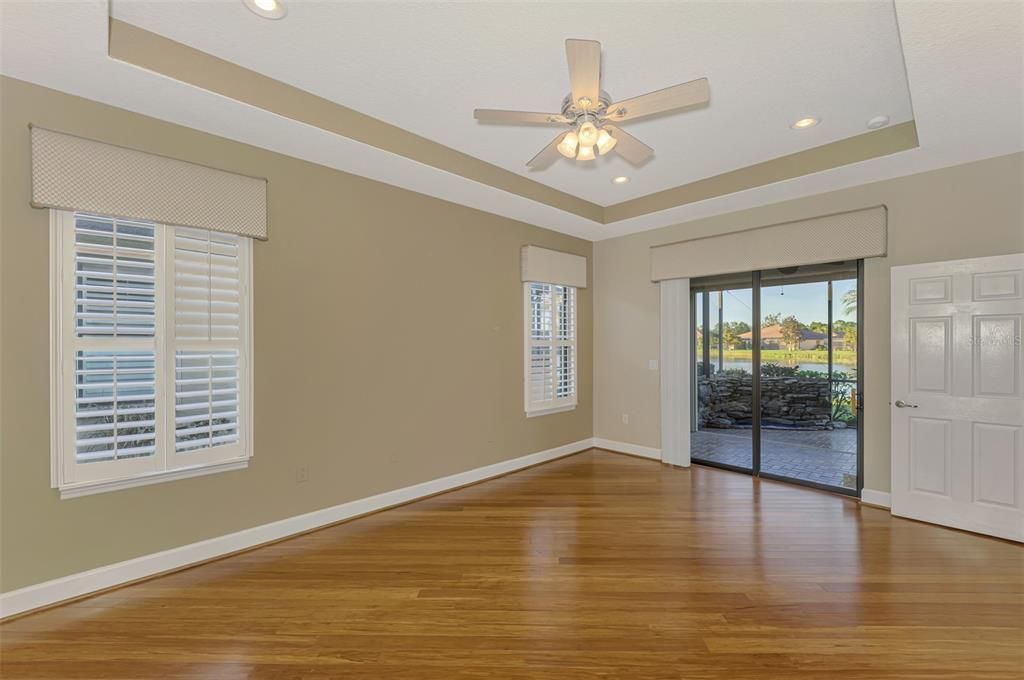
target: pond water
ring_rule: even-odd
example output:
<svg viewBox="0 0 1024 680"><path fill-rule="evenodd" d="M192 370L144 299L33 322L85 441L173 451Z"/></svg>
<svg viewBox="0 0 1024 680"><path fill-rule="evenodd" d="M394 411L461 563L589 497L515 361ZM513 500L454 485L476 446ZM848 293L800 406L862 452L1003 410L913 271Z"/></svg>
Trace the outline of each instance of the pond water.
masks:
<svg viewBox="0 0 1024 680"><path fill-rule="evenodd" d="M828 363L782 361L784 362L770 362L785 366L793 366L798 365L801 370L817 371L823 373L827 373L828 369ZM725 370L734 369L741 369L751 373L752 365L750 361L725 360L724 365ZM842 364L837 362L833 364L834 371L839 372L853 373L856 368L856 364ZM711 364L717 367L717 362L713 359Z"/></svg>

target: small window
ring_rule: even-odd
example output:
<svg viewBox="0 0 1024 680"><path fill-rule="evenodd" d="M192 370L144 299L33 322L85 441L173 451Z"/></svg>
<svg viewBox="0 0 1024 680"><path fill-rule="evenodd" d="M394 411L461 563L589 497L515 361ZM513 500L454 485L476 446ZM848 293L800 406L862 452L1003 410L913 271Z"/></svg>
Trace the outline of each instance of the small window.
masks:
<svg viewBox="0 0 1024 680"><path fill-rule="evenodd" d="M574 408L577 404L576 288L552 284L528 282L524 286L526 316L525 409L528 416L540 415Z"/></svg>
<svg viewBox="0 0 1024 680"><path fill-rule="evenodd" d="M250 389L251 379L249 294L251 270L249 241L232 235L83 213L53 212L53 351L53 484L66 497L244 466L251 454Z"/></svg>

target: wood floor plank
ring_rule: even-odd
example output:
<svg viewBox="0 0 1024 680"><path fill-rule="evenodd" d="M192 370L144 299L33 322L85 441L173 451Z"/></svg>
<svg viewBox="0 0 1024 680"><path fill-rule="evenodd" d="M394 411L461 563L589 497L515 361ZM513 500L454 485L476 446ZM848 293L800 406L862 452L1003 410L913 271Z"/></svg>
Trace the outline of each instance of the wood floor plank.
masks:
<svg viewBox="0 0 1024 680"><path fill-rule="evenodd" d="M524 678L851 679L855 680L1024 679L1024 546L898 519L843 497L709 468L673 469L651 461L595 450L6 623L0 626L0 674L5 678L263 678L316 680L330 678Z"/></svg>

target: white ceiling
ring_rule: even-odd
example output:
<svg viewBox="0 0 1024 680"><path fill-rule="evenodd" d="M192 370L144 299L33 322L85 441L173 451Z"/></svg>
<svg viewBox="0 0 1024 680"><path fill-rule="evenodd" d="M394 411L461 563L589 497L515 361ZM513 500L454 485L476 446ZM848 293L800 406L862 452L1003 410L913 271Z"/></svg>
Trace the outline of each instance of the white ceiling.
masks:
<svg viewBox="0 0 1024 680"><path fill-rule="evenodd" d="M888 114L894 124L912 119L912 112L892 1L812 2L526 3L474 3L288 2L289 14L283 22L259 19L237 1L192 3L188 12L167 1L115 0L114 16L350 107L591 202L608 205L865 132L867 119ZM471 116L475 107L557 112L569 89L564 46L565 37L598 39L603 45L603 88L618 100L704 76L710 79L712 95L708 108L622 125L625 129L656 149L655 159L636 170L615 154L587 164L563 159L545 171L530 172L524 164L564 128L480 125ZM789 124L811 114L823 120L817 128L793 131ZM612 186L611 177L624 174L633 178L629 185Z"/></svg>
<svg viewBox="0 0 1024 680"><path fill-rule="evenodd" d="M585 171L568 162L529 177L603 205L863 132L865 119L883 112L898 122L911 117L899 43L901 39L921 144L918 149L605 226L106 58L106 2L2 2L0 69L4 74L478 208L594 240L1024 149L1024 22L1021 2L941 2L898 0L899 34L887 2L691 3L467 3L289 3L289 18L275 23L248 14L239 1L138 3L116 0L115 16L329 98L517 172L554 131L477 125L471 117L473 107L553 109L567 90L562 40L566 37L598 38L604 45L605 90L620 98L704 75L712 80L712 104L709 108L631 125L629 130L655 146L660 157L637 172L618 159ZM797 133L787 123L809 112L822 117L823 125ZM606 181L614 174L629 174L635 181L621 188Z"/></svg>

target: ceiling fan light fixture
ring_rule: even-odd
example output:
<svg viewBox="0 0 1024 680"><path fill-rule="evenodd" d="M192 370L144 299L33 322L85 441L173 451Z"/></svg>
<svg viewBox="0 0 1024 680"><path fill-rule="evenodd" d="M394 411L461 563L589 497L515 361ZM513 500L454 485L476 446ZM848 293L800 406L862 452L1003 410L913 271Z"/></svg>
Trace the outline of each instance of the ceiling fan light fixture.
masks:
<svg viewBox="0 0 1024 680"><path fill-rule="evenodd" d="M580 143L586 146L591 146L598 142L598 131L594 123L588 120L581 125L579 129L578 135Z"/></svg>
<svg viewBox="0 0 1024 680"><path fill-rule="evenodd" d="M615 137L614 137L606 130L602 128L598 133L596 144L599 154L602 155L606 154L614 148L618 141Z"/></svg>
<svg viewBox="0 0 1024 680"><path fill-rule="evenodd" d="M575 132L569 132L564 136L562 140L557 146L558 151L565 157L571 159L575 158L579 142L578 138Z"/></svg>
<svg viewBox="0 0 1024 680"><path fill-rule="evenodd" d="M579 151L576 157L577 160L585 161L594 160L595 158L594 147L591 145L584 144L580 146Z"/></svg>

